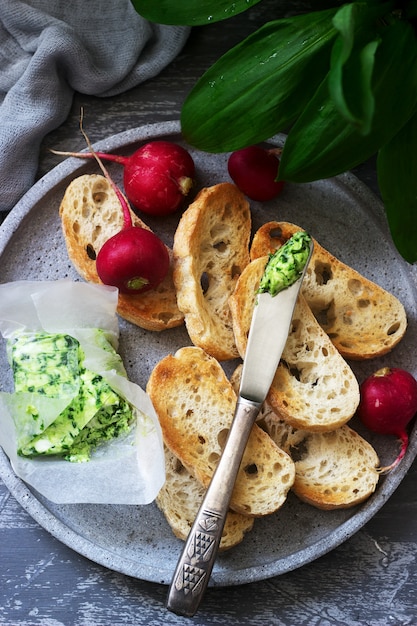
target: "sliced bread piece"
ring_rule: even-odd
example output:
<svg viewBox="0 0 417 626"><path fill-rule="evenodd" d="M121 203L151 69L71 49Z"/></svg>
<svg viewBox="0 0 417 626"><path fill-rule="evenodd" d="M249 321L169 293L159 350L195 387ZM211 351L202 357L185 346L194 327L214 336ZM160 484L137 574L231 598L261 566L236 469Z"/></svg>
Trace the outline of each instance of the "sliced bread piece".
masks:
<svg viewBox="0 0 417 626"><path fill-rule="evenodd" d="M339 260L322 247L318 242L314 240L314 251L303 283L302 292L314 315L339 351L345 358L363 360L381 356L389 352L403 338L407 325L406 312L401 302L393 295ZM302 230L299 226L286 222L269 222L261 227L255 234L251 248L251 259L258 258L276 250L298 230Z"/></svg>
<svg viewBox="0 0 417 626"><path fill-rule="evenodd" d="M175 536L182 540L186 540L193 524L206 490L190 473L176 456L165 446L166 480L156 498L156 503L165 516ZM254 524L254 518L231 511L227 515L219 547L221 551L234 547L242 541L246 533L250 531Z"/></svg>
<svg viewBox="0 0 417 626"><path fill-rule="evenodd" d="M317 322L301 293L297 301L288 338L267 398L274 410L289 424L295 427L317 431L333 430L347 422L354 414L359 402L359 386L354 373ZM249 264L242 273L238 281L234 292L229 301L236 341L241 357L244 358L257 289L268 257L260 257Z"/></svg>
<svg viewBox="0 0 417 626"><path fill-rule="evenodd" d="M200 347L220 361L235 358L238 354L235 344L230 314L228 306L228 299L233 290L239 275L249 261L249 242L251 227L251 220L249 204L242 193L232 183L222 183L200 191L195 200L183 213L175 234L173 247L174 259L174 281L177 291L178 308L183 312L187 329L193 344Z"/></svg>
<svg viewBox="0 0 417 626"><path fill-rule="evenodd" d="M320 509L350 508L366 500L375 491L380 475L377 469L379 465L379 458L373 447L347 424L331 432L317 433L293 429L270 413L264 419L262 424L273 440L290 454L294 461L296 474L292 490L302 500Z"/></svg>
<svg viewBox="0 0 417 626"><path fill-rule="evenodd" d="M153 369L147 385L147 390L160 421L165 444L199 482L207 489L222 452L233 417L237 397L219 362L197 347L185 347L161 360ZM268 435L255 424L251 432L238 475L233 493L230 507L237 512L255 517L270 514L281 507L294 480L294 464L288 455L278 448Z"/></svg>
<svg viewBox="0 0 417 626"><path fill-rule="evenodd" d="M295 464L295 479L291 489L300 499L319 509L349 508L363 502L375 491L380 475L378 471L379 459L374 448L355 431L346 424L330 432L318 433L292 427L274 411L268 401L264 401L256 424L264 429L278 446L290 455ZM240 385L241 365L239 365L232 374L231 381L236 390Z"/></svg>
<svg viewBox="0 0 417 626"><path fill-rule="evenodd" d="M104 175L82 175L72 181L66 190L59 209L65 241L69 257L81 277L92 283L100 283L96 268L96 257L103 243L122 229L123 223L123 214L117 197ZM159 331L178 326L184 323L183 314L179 311L176 300L176 291L174 286L171 267L169 274L158 287L142 294L119 294L118 309L120 316L145 329L153 331ZM143 222L131 211L133 224L150 230L147 225Z"/></svg>

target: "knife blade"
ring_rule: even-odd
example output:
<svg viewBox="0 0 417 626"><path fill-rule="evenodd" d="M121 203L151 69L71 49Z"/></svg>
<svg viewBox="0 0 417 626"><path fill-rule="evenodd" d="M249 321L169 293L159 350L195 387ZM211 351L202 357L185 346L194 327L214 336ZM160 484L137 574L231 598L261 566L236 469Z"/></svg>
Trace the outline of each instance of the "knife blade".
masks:
<svg viewBox="0 0 417 626"><path fill-rule="evenodd" d="M217 553L234 486L245 448L253 425L269 390L287 340L298 295L313 249L313 243L310 239L308 256L298 279L289 286L273 295L267 291L257 294L254 307L243 366L239 391L233 419L224 449L184 546L176 567L168 593L166 605L167 609L179 615L190 617L196 613L206 590Z"/></svg>

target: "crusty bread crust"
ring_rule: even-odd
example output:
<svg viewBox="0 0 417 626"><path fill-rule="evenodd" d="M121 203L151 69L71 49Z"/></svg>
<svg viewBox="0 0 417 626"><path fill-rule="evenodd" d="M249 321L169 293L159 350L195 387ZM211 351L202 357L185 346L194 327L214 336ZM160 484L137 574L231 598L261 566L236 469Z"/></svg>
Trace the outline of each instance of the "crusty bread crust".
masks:
<svg viewBox="0 0 417 626"><path fill-rule="evenodd" d="M156 503L165 516L175 536L182 540L186 540L193 524L206 490L190 473L176 456L165 446L166 481L156 497ZM219 548L221 552L239 544L243 539L246 533L252 529L254 524L254 518L231 511L227 514Z"/></svg>
<svg viewBox="0 0 417 626"><path fill-rule="evenodd" d="M357 360L365 360L381 356L392 350L404 336L407 326L407 320L405 310L401 302L392 294L340 261L314 240L313 254L303 282L302 292L314 315L339 351L346 358ZM250 251L252 260L278 249L295 232L302 229L298 226L287 222L270 222L263 225L255 234Z"/></svg>
<svg viewBox="0 0 417 626"><path fill-rule="evenodd" d="M268 395L268 399L274 409L288 423L295 427L318 431L332 430L346 423L354 414L359 402L359 385L353 372L322 329L313 315L302 294L300 294L297 301L288 338ZM236 341L241 357L244 358L249 330L258 287L268 257L261 257L251 262L243 271L236 285L235 290L229 301Z"/></svg>
<svg viewBox="0 0 417 626"><path fill-rule="evenodd" d="M234 414L237 397L219 362L197 347L185 347L161 360L153 369L147 385L147 390L160 421L165 444L198 481L207 489L221 454ZM255 424L250 435L235 485L230 506L236 512L256 517L273 513L283 505L294 479L294 464L288 455L277 447L266 433Z"/></svg>
<svg viewBox="0 0 417 626"><path fill-rule="evenodd" d="M65 241L69 257L82 278L89 282L100 283L96 268L95 258L105 241L121 230L123 223L123 216L119 201L105 177L93 174L81 176L73 180L67 188L59 209ZM176 303L176 291L172 280L172 263L169 274L158 287L142 294L119 294L118 309L120 316L145 329L153 331L160 331L183 324L184 319ZM150 230L148 226L131 211L133 224ZM168 248L171 258L173 252Z"/></svg>
<svg viewBox="0 0 417 626"><path fill-rule="evenodd" d="M187 329L192 342L220 361L235 358L238 354L235 344L228 302L239 275L249 261L249 241L251 229L250 207L244 196L234 184L222 183L200 191L195 200L187 209L182 216L175 234L173 247L174 259L174 281L177 291L178 308L183 312Z"/></svg>

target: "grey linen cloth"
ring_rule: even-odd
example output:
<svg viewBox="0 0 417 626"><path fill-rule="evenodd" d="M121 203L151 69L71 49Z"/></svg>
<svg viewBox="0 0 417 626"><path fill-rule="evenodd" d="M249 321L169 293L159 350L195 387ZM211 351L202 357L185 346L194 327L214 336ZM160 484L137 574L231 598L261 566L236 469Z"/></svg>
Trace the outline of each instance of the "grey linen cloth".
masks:
<svg viewBox="0 0 417 626"><path fill-rule="evenodd" d="M38 164L40 144L45 135L65 121L71 106L74 92L102 97L120 94L156 75L177 56L189 34L189 28L153 24L138 15L129 0L0 0L0 211L9 211L34 182Z"/></svg>

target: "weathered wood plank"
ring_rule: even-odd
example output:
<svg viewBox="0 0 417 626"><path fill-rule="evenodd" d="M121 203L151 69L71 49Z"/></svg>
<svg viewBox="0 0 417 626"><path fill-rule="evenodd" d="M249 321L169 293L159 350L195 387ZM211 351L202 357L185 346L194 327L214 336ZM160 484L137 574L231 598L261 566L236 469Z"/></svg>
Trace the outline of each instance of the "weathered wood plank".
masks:
<svg viewBox="0 0 417 626"><path fill-rule="evenodd" d="M220 624L258 626L396 626L417 625L417 467L415 463L398 490L377 515L358 533L331 553L304 567L282 576L240 587L209 589L200 611L192 621L165 612L164 606L166 587L129 578L89 561L55 539L29 516L0 482L0 623L9 626L130 626L143 624L148 626L190 624L213 626ZM241 16L227 23L194 29L184 50L174 62L156 78L120 96L103 99L76 94L67 122L46 137L43 144L38 178L62 160L48 151L50 147L64 150L84 148L84 142L78 130L79 107L84 106L86 130L93 142L132 127L178 118L183 100L197 78L218 56L267 19L273 19L288 10L299 10L305 3L280 3L268 0L251 10L249 17ZM355 170L359 177L376 191L375 167L372 161Z"/></svg>

